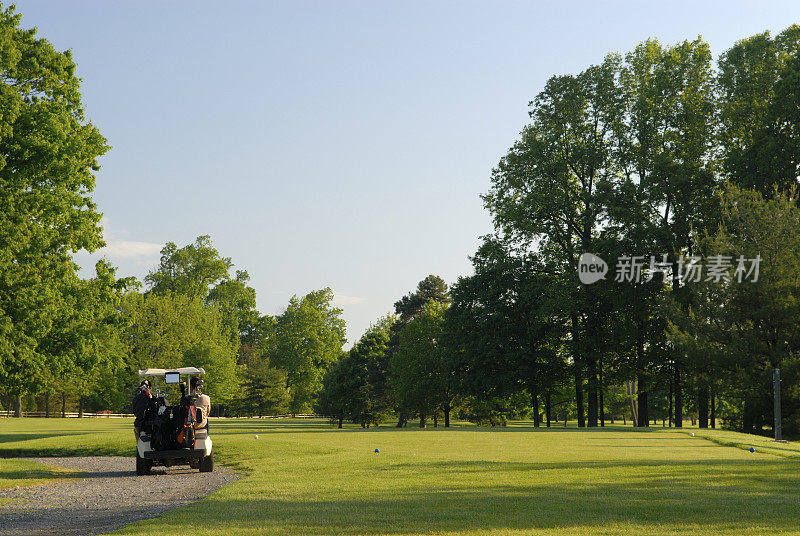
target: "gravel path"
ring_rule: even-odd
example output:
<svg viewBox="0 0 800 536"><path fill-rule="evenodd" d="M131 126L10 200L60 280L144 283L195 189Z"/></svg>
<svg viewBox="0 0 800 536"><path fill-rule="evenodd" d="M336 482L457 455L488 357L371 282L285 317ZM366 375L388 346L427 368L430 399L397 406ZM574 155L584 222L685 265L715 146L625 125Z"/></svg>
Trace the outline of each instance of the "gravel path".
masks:
<svg viewBox="0 0 800 536"><path fill-rule="evenodd" d="M135 476L135 458L119 457L72 457L68 458L28 458L49 465L81 471L81 475L35 486L0 490L0 535L30 536L54 534L76 536L100 534L123 527L135 521L156 517L166 511L192 502L233 481L236 477L234 473L223 466L217 465L212 473L200 473L185 466L169 468L153 467L153 475Z"/></svg>

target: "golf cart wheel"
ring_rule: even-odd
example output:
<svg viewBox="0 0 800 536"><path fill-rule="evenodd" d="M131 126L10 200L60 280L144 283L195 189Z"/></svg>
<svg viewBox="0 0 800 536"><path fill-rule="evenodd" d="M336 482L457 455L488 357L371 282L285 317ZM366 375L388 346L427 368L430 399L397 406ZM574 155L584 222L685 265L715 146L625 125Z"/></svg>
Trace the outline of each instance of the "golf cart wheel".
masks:
<svg viewBox="0 0 800 536"><path fill-rule="evenodd" d="M136 474L140 476L150 474L152 467L152 460L140 457L137 449L136 460Z"/></svg>
<svg viewBox="0 0 800 536"><path fill-rule="evenodd" d="M213 472L213 452L211 455L203 457L200 461L199 466L199 472Z"/></svg>

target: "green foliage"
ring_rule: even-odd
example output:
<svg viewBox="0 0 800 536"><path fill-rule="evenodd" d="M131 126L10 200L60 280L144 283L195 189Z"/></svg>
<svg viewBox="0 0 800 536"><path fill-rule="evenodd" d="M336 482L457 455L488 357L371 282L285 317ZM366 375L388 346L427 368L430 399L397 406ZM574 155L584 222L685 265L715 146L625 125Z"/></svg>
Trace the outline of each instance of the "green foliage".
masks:
<svg viewBox="0 0 800 536"><path fill-rule="evenodd" d="M265 359L248 367L244 375L243 390L243 399L239 402L240 410L243 414L272 415L284 414L288 411L290 398L287 386L286 375L284 371L271 367Z"/></svg>
<svg viewBox="0 0 800 536"><path fill-rule="evenodd" d="M0 101L0 263L0 388L15 394L39 390L48 367L48 360L39 347L39 341L48 334L57 320L69 306L64 288L73 284L77 267L71 260L70 253L82 249L93 251L103 245L99 223L101 217L90 197L95 181L94 174L99 168L97 159L109 149L106 141L92 124L85 119L80 92L80 86L71 52L57 52L48 41L36 37L36 30L20 28L20 17L11 5L0 12Z"/></svg>
<svg viewBox="0 0 800 536"><path fill-rule="evenodd" d="M229 270L233 265L230 258L223 258L213 246L210 236L205 235L197 238L195 242L179 249L174 242L168 242L161 251L161 260L159 266L148 274L145 278L145 282L149 284L153 293L158 294L174 293L192 297L206 298L213 286L229 278Z"/></svg>
<svg viewBox="0 0 800 536"><path fill-rule="evenodd" d="M724 169L731 181L744 188L753 188L768 196L772 194L774 184L785 190L797 181L797 173L792 174L792 165L797 166L797 132L790 126L797 123L797 107L792 105L792 94L796 95L797 81L797 64L795 59L800 52L800 26L794 24L773 39L767 32L741 40L720 56L717 83L719 96L720 140Z"/></svg>
<svg viewBox="0 0 800 536"><path fill-rule="evenodd" d="M392 328L397 319L391 316L386 316L370 327L350 351L344 354L325 375L319 405L320 413L336 418L348 419L365 427L379 424L392 413L394 406L394 396L389 384L389 346Z"/></svg>
<svg viewBox="0 0 800 536"><path fill-rule="evenodd" d="M131 371L149 368L172 368L182 366L203 366L207 372L205 392L212 396L212 403L226 402L232 398L238 389L235 357L239 342L232 342L222 320L222 315L218 309L203 302L201 298L169 293L158 294L152 293L144 294L132 293L127 295L122 305L123 312L130 321L123 334L123 340L129 351L128 363Z"/></svg>
<svg viewBox="0 0 800 536"><path fill-rule="evenodd" d="M394 383L400 409L424 418L439 411L446 405L450 405L454 394L450 383L451 369L447 350L443 342L444 322L447 306L431 300L418 314L415 318L402 328L399 334L399 344L397 352L391 356L392 379Z"/></svg>
<svg viewBox="0 0 800 536"><path fill-rule="evenodd" d="M276 318L274 329L275 342L269 350L268 357L272 366L284 370L287 374L287 382L291 395L290 412L295 413L310 412L321 389L323 376L328 369L337 359L345 342L345 323L341 316L342 310L332 305L333 291L329 288L312 292L301 298L293 296L284 312Z"/></svg>

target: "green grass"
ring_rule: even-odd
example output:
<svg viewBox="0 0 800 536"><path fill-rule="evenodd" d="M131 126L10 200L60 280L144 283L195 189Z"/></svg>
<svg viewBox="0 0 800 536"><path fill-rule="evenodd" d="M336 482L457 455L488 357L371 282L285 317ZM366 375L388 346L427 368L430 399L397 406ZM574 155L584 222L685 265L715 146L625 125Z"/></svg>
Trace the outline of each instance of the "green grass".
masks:
<svg viewBox="0 0 800 536"><path fill-rule="evenodd" d="M135 535L190 533L221 536L275 534L349 535L403 534L690 534L695 535L800 533L800 445L772 443L768 439L715 430L693 432L657 429L643 432L621 427L579 431L574 428L533 429L521 423L502 429L481 429L466 425L449 429L335 429L322 421L225 420L211 422L218 460L233 466L243 478L192 505L125 528L118 534ZM0 453L91 453L96 446L101 453L130 454L134 446L130 422L117 420L1 420L0 425ZM752 454L746 450L752 444L757 450Z"/></svg>
<svg viewBox="0 0 800 536"><path fill-rule="evenodd" d="M73 472L62 469L51 467L35 462L27 460L9 459L0 459L0 489L12 488L16 486L29 486L39 484L51 480L71 476Z"/></svg>

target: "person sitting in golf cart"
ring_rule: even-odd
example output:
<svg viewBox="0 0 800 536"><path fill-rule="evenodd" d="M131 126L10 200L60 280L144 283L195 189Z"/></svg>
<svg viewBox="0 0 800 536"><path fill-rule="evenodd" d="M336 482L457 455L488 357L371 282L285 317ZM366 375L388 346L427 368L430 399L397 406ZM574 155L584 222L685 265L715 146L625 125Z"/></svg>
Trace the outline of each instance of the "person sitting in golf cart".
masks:
<svg viewBox="0 0 800 536"><path fill-rule="evenodd" d="M192 403L195 407L200 409L201 413L196 420L194 425L195 429L201 429L206 427L208 422L208 417L210 413L211 404L209 395L201 393L202 380L199 377L193 376L190 381L190 395L192 398Z"/></svg>

